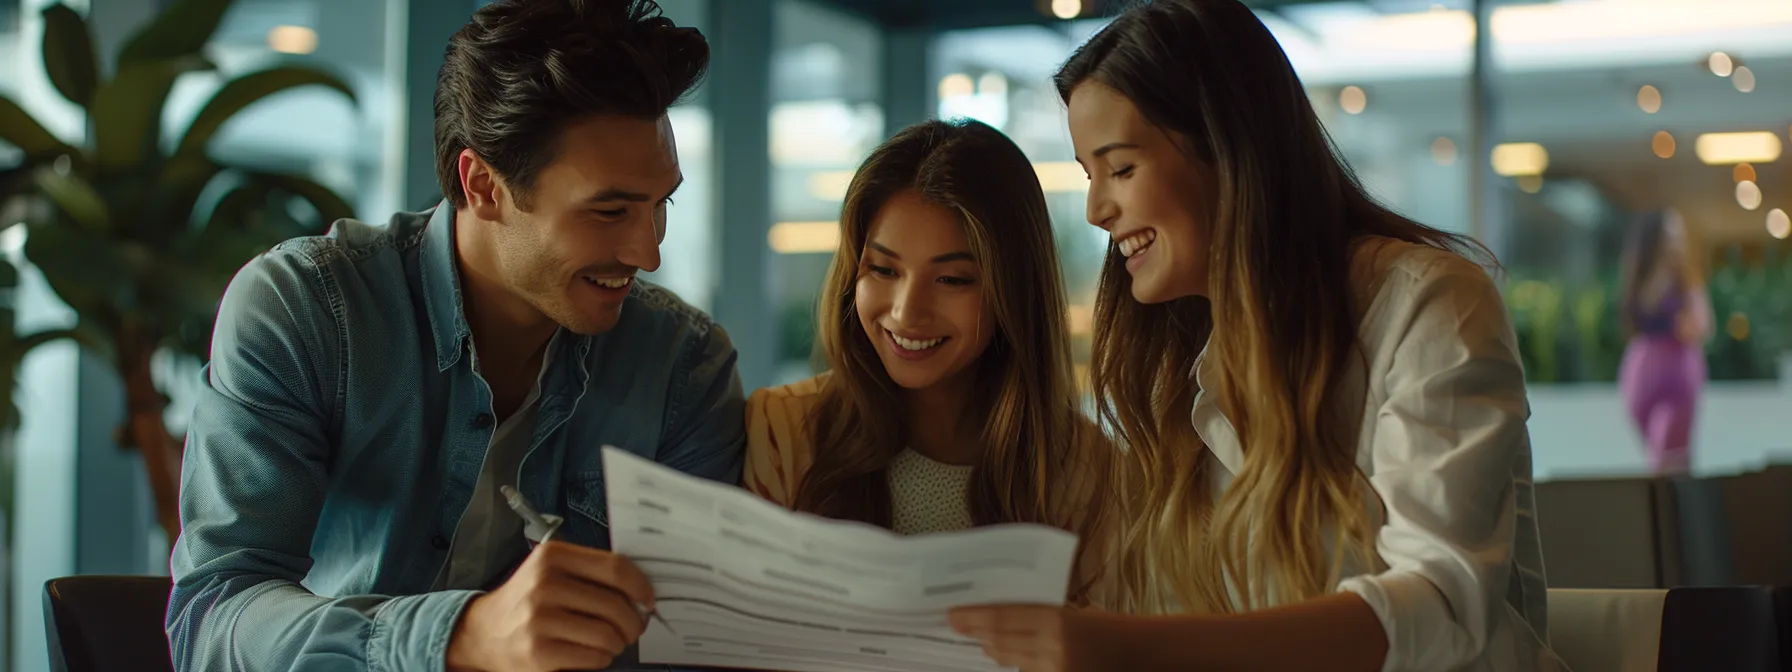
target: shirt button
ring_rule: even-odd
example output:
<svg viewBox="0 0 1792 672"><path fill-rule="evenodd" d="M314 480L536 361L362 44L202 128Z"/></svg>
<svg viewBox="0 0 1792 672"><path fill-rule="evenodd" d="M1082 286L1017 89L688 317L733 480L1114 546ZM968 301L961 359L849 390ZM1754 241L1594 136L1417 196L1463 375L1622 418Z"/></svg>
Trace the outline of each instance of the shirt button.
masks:
<svg viewBox="0 0 1792 672"><path fill-rule="evenodd" d="M477 429L485 429L491 427L493 423L493 416L488 413L480 413L473 417L472 425Z"/></svg>
<svg viewBox="0 0 1792 672"><path fill-rule="evenodd" d="M436 535L431 538L430 542L433 547L439 550L447 550L451 544L448 539L441 535Z"/></svg>

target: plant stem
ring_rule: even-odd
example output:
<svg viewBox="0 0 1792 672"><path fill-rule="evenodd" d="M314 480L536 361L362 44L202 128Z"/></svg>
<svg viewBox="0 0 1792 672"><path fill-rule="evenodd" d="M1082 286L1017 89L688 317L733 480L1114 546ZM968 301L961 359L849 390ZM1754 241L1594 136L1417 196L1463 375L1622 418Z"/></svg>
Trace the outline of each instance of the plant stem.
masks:
<svg viewBox="0 0 1792 672"><path fill-rule="evenodd" d="M159 339L126 327L120 335L118 357L119 372L125 383L128 408L129 437L143 457L155 504L157 519L171 547L179 535L178 500L179 476L178 451L166 427L163 416L167 404L166 399L156 387L151 370L151 358Z"/></svg>

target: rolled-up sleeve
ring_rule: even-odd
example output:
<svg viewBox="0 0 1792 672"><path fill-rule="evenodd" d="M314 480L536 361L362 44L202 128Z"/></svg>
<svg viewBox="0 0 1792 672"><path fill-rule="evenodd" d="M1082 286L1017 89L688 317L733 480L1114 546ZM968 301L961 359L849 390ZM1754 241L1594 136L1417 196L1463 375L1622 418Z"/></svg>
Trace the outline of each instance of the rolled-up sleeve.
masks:
<svg viewBox="0 0 1792 672"><path fill-rule="evenodd" d="M1392 325L1384 332L1393 356L1383 381L1384 399L1375 418L1371 483L1384 505L1385 523L1374 539L1386 571L1344 579L1339 589L1359 594L1379 617L1390 645L1384 670L1445 670L1471 663L1485 651L1504 610L1517 521L1513 464L1527 448L1527 406L1522 367L1505 307L1492 279L1473 263L1455 257L1433 264L1412 278L1402 303L1386 315Z"/></svg>
<svg viewBox="0 0 1792 672"><path fill-rule="evenodd" d="M309 551L322 507L330 445L328 428L340 357L331 309L316 286L317 269L294 253L277 251L252 262L234 278L221 303L210 362L187 436L180 503L182 531L171 556L173 587L165 623L175 670L240 672L335 670L443 670L450 635L464 607L477 593L458 590L392 598L378 595L318 596L301 585L313 564Z"/></svg>

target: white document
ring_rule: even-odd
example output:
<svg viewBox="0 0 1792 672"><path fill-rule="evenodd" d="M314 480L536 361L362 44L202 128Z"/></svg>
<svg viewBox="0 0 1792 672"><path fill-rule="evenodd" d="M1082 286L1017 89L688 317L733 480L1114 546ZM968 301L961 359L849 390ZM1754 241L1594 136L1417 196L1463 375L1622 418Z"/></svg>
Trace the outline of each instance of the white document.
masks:
<svg viewBox="0 0 1792 672"><path fill-rule="evenodd" d="M768 669L792 672L991 671L1003 669L987 658L979 644L954 632L946 621L949 609L959 606L999 603L1063 605L1078 540L1069 532L1038 525L1003 525L952 533L903 537L873 526L790 512L739 488L692 477L610 446L603 455L612 550L629 558L652 579L659 613L668 624L651 619L638 649L642 663Z"/></svg>

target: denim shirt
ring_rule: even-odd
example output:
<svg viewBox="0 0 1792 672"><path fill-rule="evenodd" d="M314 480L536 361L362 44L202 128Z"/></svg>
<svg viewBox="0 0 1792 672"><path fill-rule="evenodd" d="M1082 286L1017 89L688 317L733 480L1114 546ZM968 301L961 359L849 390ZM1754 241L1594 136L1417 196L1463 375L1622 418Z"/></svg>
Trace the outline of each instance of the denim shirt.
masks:
<svg viewBox="0 0 1792 672"><path fill-rule="evenodd" d="M473 370L470 332L462 310L451 207L444 203L431 212L398 214L384 227L344 219L325 236L291 240L249 263L232 281L221 303L205 382L189 425L179 513L184 530L171 555L174 584L166 624L177 670L442 670L451 630L476 591L429 592L447 557L450 538L470 500L495 426L489 387ZM612 444L697 476L737 483L744 446L744 407L733 347L721 327L665 290L637 281L612 332L562 338L542 385L532 442L518 472L519 489L538 508L567 518L557 539L599 548L609 547L600 446Z"/></svg>

